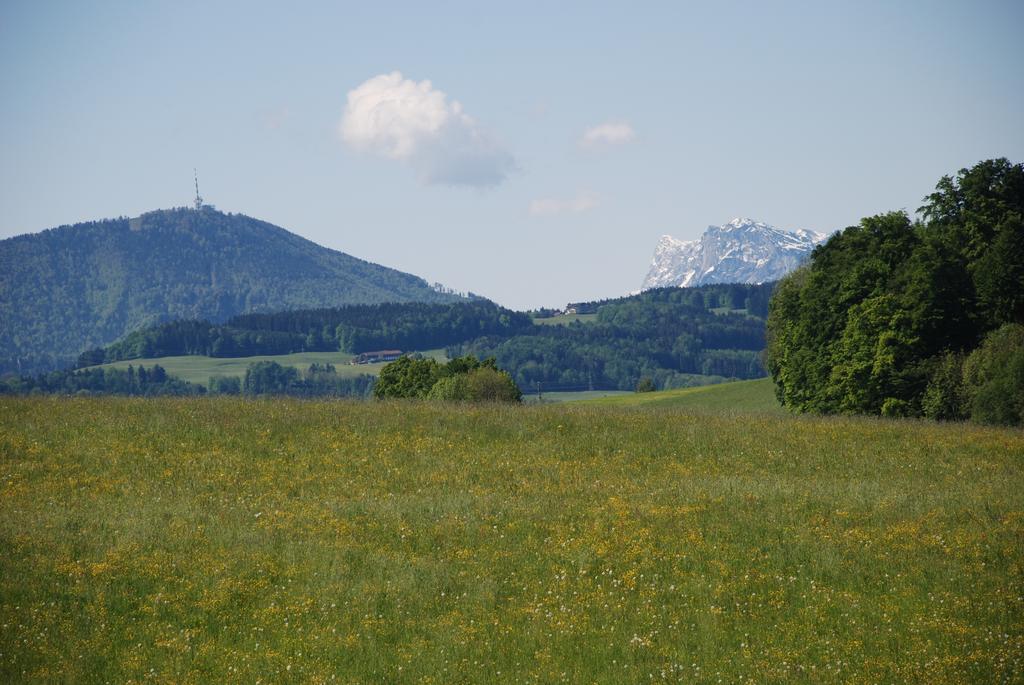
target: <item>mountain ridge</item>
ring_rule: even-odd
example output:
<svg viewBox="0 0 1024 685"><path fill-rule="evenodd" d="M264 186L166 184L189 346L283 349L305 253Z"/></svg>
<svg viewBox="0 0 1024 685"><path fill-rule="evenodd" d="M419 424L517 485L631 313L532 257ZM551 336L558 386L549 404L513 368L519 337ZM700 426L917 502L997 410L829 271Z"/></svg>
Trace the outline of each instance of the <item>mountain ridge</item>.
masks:
<svg viewBox="0 0 1024 685"><path fill-rule="evenodd" d="M680 240L665 233L658 241L650 267L641 289L676 286L685 287L716 283L742 283L757 284L779 279L798 265L816 245L826 239L826 235L801 229L790 231L780 229L766 223L745 218L737 218L720 226L709 225L699 239L688 241Z"/></svg>
<svg viewBox="0 0 1024 685"><path fill-rule="evenodd" d="M0 240L0 372L47 370L73 358L86 349L109 344L136 328L178 318L221 320L247 312L388 302L450 302L461 298L432 288L424 279L322 246L278 226L241 214L225 214L209 207L156 210L133 218L111 219L68 225Z"/></svg>

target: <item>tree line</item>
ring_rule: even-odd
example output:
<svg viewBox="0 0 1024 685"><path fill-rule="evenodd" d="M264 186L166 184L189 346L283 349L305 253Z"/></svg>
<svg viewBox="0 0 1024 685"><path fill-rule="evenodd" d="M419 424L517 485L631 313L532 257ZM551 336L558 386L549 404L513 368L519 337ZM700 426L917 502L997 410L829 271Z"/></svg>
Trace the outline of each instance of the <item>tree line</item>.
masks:
<svg viewBox="0 0 1024 685"><path fill-rule="evenodd" d="M222 325L204 321L175 321L135 331L113 345L88 351L81 354L76 365L83 367L123 360L186 355L204 355L214 357L238 357L320 351L343 351L355 353L384 348L411 350L434 349L484 335L507 336L533 327L532 320L525 314L505 309L485 299L448 304L396 303L287 311L268 314L249 314L233 317Z"/></svg>
<svg viewBox="0 0 1024 685"><path fill-rule="evenodd" d="M234 385L229 390L224 379L211 378L210 391L229 394L262 395L285 395L297 397L368 397L372 393L376 378L365 373L354 377L340 376L332 364L312 364L303 372L294 367L286 367L272 361L261 361L249 365L243 379L236 377L227 380Z"/></svg>
<svg viewBox="0 0 1024 685"><path fill-rule="evenodd" d="M266 395L283 395L297 397L370 397L376 378L368 374L353 376L339 375L332 364L315 364L302 371L294 367L286 367L272 361L260 361L248 365L244 377L213 375L206 386L185 381L167 374L166 370L158 364L149 367L129 365L127 369L107 368L68 369L30 376L16 376L0 380L0 394L25 395L29 394L161 396L186 396L212 394L257 396Z"/></svg>
<svg viewBox="0 0 1024 685"><path fill-rule="evenodd" d="M1024 184L1024 166L996 158L941 179L913 222L904 211L867 217L815 249L809 263L782 280L769 306L767 363L781 403L800 412L856 413L1020 423L1024 412Z"/></svg>
<svg viewBox="0 0 1024 685"><path fill-rule="evenodd" d="M596 313L596 320L560 326L537 326L530 331L505 338L486 336L447 348L449 358L467 354L482 358L493 356L502 368L508 369L517 384L523 388L634 389L641 378L649 378L657 388L684 387L707 382L707 377L749 379L766 375L761 358L765 343L764 317L774 284L755 285L737 284L711 285L695 288L659 288L628 297L571 305L579 313Z"/></svg>
<svg viewBox="0 0 1024 685"><path fill-rule="evenodd" d="M30 376L14 376L0 381L0 394L60 394L65 395L88 394L142 396L183 396L204 394L206 390L203 386L190 383L168 375L163 367L156 365L149 368L129 365L127 369L101 368L78 370L69 369Z"/></svg>

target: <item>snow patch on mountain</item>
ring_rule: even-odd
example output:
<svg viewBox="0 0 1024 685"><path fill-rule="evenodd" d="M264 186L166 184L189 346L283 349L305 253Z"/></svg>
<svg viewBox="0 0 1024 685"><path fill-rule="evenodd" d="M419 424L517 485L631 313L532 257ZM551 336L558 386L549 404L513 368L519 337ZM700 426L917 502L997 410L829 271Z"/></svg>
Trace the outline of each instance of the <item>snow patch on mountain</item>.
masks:
<svg viewBox="0 0 1024 685"><path fill-rule="evenodd" d="M737 218L721 226L709 226L699 240L687 241L679 240L669 235L663 235L657 244L650 269L642 285L642 289L676 286L680 287L695 286L712 283L761 283L779 279L797 267L817 245L826 239L827 235L805 230L786 231L765 223L743 218Z"/></svg>

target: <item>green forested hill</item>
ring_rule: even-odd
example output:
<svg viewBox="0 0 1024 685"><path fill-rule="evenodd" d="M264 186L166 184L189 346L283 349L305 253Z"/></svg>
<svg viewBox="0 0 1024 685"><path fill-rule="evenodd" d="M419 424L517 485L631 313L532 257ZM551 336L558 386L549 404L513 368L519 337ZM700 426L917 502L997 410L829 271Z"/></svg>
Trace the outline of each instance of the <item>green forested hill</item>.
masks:
<svg viewBox="0 0 1024 685"><path fill-rule="evenodd" d="M760 357L765 344L765 316L774 283L761 284L712 284L691 288L658 288L627 297L572 305L575 314L550 318L550 325L541 325L504 337L486 335L448 347L448 356L495 357L499 367L510 372L522 389L531 391L632 390L645 377L659 390L705 384L710 377L752 379L766 375Z"/></svg>
<svg viewBox="0 0 1024 685"><path fill-rule="evenodd" d="M226 358L280 355L302 352L363 352L382 349L423 350L444 348L449 359L469 355L482 359L495 356L499 367L511 373L521 388L542 388L545 392L592 389L632 390L643 377L661 389L690 386L728 378L756 378L765 375L760 359L765 343L763 319L773 284L719 284L688 288L666 288L647 291L639 295L576 305L594 313L547 318L553 321L573 321L567 325L536 325L529 314L511 311L482 298L450 303L388 303L240 315L218 325L207 321L178 320L136 330L110 346L84 351L76 361L79 368L126 360L154 359L191 355Z"/></svg>
<svg viewBox="0 0 1024 685"><path fill-rule="evenodd" d="M388 302L446 302L459 298L433 290L423 279L325 248L274 225L239 214L225 214L207 207L200 210L178 209L151 212L135 219L124 218L67 226L0 241L0 371L36 371L72 359L85 349L111 343L131 330L171 319L196 318L218 321L244 312Z"/></svg>

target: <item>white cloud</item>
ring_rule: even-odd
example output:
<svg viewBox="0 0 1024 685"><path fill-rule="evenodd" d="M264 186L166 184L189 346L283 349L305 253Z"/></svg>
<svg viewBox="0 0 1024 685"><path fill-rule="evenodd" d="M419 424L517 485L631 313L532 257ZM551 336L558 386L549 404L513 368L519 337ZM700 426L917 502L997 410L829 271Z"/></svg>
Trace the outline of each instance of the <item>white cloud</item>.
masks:
<svg viewBox="0 0 1024 685"><path fill-rule="evenodd" d="M530 214L537 216L561 214L566 213L581 213L594 208L598 203L598 196L591 192L580 192L574 198L566 199L546 198L536 199L531 202L529 208Z"/></svg>
<svg viewBox="0 0 1024 685"><path fill-rule="evenodd" d="M515 161L475 120L463 112L461 104L454 100L449 101L445 93L434 88L429 80L417 82L404 78L399 71L373 77L349 92L340 128L342 139L354 148L408 163L423 183L485 187L500 184L515 167Z"/></svg>
<svg viewBox="0 0 1024 685"><path fill-rule="evenodd" d="M601 145L611 145L628 143L635 138L635 131L628 122L607 122L588 128L584 133L580 141L581 147L595 147Z"/></svg>

